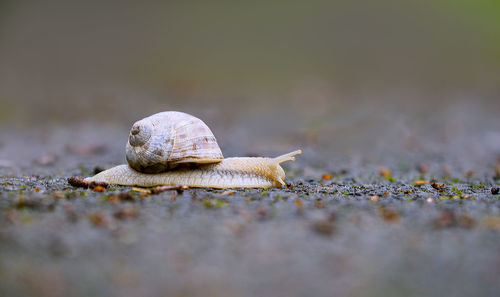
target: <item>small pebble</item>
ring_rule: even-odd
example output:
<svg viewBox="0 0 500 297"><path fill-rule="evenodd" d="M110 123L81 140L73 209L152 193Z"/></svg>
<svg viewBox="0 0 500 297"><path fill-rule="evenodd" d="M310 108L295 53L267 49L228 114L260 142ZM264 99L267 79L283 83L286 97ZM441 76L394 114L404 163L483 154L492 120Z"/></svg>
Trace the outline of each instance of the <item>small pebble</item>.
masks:
<svg viewBox="0 0 500 297"><path fill-rule="evenodd" d="M105 187L98 185L96 186L92 189L96 192L103 192L105 189Z"/></svg>
<svg viewBox="0 0 500 297"><path fill-rule="evenodd" d="M132 206L126 206L114 213L114 216L115 218L123 220L132 218L137 217L138 213L136 207Z"/></svg>
<svg viewBox="0 0 500 297"><path fill-rule="evenodd" d="M418 186L428 184L429 182L425 180L416 180L415 182L414 180L414 185Z"/></svg>
<svg viewBox="0 0 500 297"><path fill-rule="evenodd" d="M333 234L335 230L336 229L334 224L331 220L327 219L320 219L322 220L318 220L313 223L312 227L314 231L320 234L329 236Z"/></svg>

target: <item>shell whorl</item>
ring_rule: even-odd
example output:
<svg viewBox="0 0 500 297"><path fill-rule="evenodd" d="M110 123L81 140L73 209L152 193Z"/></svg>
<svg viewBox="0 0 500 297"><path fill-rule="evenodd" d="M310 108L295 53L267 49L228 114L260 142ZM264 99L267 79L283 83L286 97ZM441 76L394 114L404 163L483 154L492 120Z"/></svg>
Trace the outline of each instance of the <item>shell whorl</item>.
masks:
<svg viewBox="0 0 500 297"><path fill-rule="evenodd" d="M182 112L169 111L158 113L138 121L132 126L126 146L126 157L127 161L132 168L140 172L149 173L156 173L165 171L174 168L183 163L215 163L219 162L224 158L213 134L207 125L198 118Z"/></svg>

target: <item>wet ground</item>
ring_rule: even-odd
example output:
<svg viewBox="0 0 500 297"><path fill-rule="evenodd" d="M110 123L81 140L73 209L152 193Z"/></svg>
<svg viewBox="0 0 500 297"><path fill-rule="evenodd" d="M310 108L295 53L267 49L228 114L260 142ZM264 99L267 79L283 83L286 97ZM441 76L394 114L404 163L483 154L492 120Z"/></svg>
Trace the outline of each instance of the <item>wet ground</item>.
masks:
<svg viewBox="0 0 500 297"><path fill-rule="evenodd" d="M349 154L340 153L333 147L321 148L302 139L266 144L264 151L255 149L242 150L239 145L220 140L226 155L278 155L301 147L305 152L294 162L285 163L288 186L280 189L234 190L191 189L153 194L142 189L117 186L89 189L71 187L66 180L72 175L85 176L123 162L125 129L108 126L90 128L47 129L4 133L2 139L0 173L0 296L362 296L496 296L500 290L500 196L497 188L500 182L500 161L494 150L469 155L451 154L444 147L425 151L396 149L394 154L379 148L369 154L359 150Z"/></svg>

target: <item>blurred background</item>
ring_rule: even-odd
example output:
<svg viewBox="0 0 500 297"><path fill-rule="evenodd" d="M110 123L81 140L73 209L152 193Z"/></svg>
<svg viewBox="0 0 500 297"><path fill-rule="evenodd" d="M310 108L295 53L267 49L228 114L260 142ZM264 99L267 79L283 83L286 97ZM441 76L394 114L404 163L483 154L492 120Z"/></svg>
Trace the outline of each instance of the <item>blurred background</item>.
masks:
<svg viewBox="0 0 500 297"><path fill-rule="evenodd" d="M19 136L22 144L44 131L46 138L61 130L69 131L68 137L89 127L103 139L110 136L103 128L117 129L118 138L124 140L133 121L163 110L182 110L198 116L209 124L226 152L237 154L289 150L298 147L310 147L334 153L390 153L411 150L442 152L444 148L451 148L460 154L481 155L500 152L500 3L494 0L368 1L187 1L58 1L42 2L0 1L0 131L4 147L12 143L5 138Z"/></svg>
<svg viewBox="0 0 500 297"><path fill-rule="evenodd" d="M492 188L500 182L500 0L459 0L159 1L82 1L64 0L42 1L0 0L0 296L11 296L270 296L275 292L288 296L497 296L499 291L500 206ZM236 191L188 190L181 194L171 191L145 198L142 191L113 187L102 193L70 187L65 178L75 175L87 176L125 161L125 142L133 122L166 109L184 111L199 117L212 129L225 156L274 156L298 149L305 151L296 161L283 163L292 188ZM438 181L437 186L412 186L416 180Z"/></svg>

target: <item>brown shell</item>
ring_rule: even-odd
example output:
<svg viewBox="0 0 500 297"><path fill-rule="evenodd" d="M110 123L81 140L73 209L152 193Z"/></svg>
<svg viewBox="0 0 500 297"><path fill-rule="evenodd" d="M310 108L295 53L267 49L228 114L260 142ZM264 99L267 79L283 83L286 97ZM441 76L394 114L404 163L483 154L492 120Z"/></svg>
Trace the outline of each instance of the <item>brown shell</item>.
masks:
<svg viewBox="0 0 500 297"><path fill-rule="evenodd" d="M224 158L213 134L207 125L202 121L195 117L185 113L173 111L168 111L155 114L134 123L130 132L126 147L126 158L129 165L134 169L140 172L149 173L156 173L165 171L174 168L183 163L192 163L196 164L205 163L215 163L219 162Z"/></svg>

